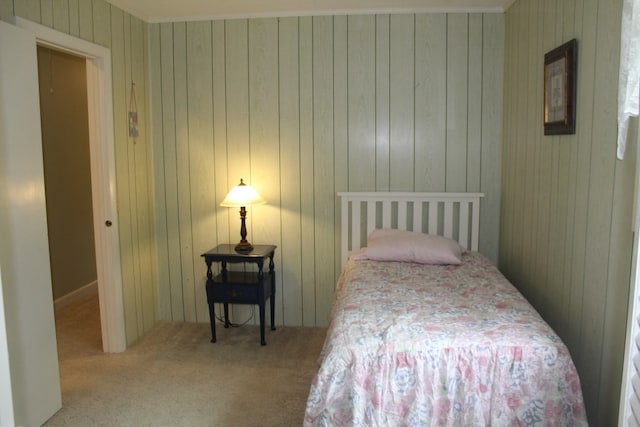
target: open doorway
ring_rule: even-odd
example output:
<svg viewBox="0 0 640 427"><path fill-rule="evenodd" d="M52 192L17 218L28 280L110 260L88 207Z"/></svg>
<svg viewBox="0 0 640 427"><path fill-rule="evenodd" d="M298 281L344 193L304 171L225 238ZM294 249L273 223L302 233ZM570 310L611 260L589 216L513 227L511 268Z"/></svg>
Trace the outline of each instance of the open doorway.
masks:
<svg viewBox="0 0 640 427"><path fill-rule="evenodd" d="M63 52L39 45L37 50L43 159L50 262L59 357L61 365L65 358L76 358L78 352L84 354L102 351L92 200L86 67L86 58Z"/></svg>

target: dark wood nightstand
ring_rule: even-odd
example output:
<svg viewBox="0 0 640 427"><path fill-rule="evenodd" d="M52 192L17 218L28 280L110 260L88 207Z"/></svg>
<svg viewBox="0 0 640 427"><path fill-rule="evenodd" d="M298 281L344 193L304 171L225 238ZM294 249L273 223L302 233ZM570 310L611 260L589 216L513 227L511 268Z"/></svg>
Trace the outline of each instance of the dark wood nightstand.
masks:
<svg viewBox="0 0 640 427"><path fill-rule="evenodd" d="M271 330L275 330L274 322L275 302L275 275L273 258L275 253L276 245L254 245L253 250L247 253L240 253L235 251L235 244L221 244L201 255L205 260L207 267L207 276L206 289L209 311L212 337L211 342L216 342L215 318L214 303L224 303L224 316L225 328L229 328L228 304L253 304L259 306L260 320L260 339L261 345L266 345L265 336L265 303L268 298L270 303ZM233 272L227 270L227 263L255 263L259 271ZM212 262L220 262L222 268L220 273L214 277L211 270ZM268 259L269 272L263 273L264 261Z"/></svg>

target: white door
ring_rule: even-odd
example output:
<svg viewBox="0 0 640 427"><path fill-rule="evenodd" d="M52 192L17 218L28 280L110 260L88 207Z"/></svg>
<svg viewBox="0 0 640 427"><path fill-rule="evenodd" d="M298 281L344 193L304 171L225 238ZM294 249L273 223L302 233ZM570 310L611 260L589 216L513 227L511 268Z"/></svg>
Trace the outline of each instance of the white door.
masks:
<svg viewBox="0 0 640 427"><path fill-rule="evenodd" d="M0 319L1 336L6 337L9 372L0 372L0 390L8 390L6 381L10 381L11 396L0 396L4 402L12 401L14 424L25 427L40 426L61 407L61 397L49 259L41 142L36 46L35 36L0 20L0 261L2 276L0 284L4 306L4 319ZM0 415L0 423L3 427L11 422Z"/></svg>
<svg viewBox="0 0 640 427"><path fill-rule="evenodd" d="M619 411L619 426L640 426L640 169L636 166L635 200L633 249L627 325L622 384ZM640 165L640 150L637 151L636 165ZM637 144L640 144L640 131L637 136Z"/></svg>

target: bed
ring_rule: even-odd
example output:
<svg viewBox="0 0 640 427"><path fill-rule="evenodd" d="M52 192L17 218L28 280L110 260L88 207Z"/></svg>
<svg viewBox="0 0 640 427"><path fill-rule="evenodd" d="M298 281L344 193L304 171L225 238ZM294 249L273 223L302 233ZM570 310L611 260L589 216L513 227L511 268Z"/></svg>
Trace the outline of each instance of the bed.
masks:
<svg viewBox="0 0 640 427"><path fill-rule="evenodd" d="M480 193L340 193L342 208L342 271L339 277L327 335L307 401L304 424L310 426L563 426L587 425L579 378L566 346L519 292L506 279L489 260L478 252Z"/></svg>

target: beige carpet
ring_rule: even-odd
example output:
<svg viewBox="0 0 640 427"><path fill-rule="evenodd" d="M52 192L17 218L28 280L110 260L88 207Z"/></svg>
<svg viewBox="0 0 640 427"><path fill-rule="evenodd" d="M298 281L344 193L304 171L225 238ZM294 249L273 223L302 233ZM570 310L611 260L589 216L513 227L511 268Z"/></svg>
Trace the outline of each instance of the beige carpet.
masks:
<svg viewBox="0 0 640 427"><path fill-rule="evenodd" d="M105 354L101 352L97 299L91 299L58 311L56 317L60 362L63 408L44 425L51 426L301 426L307 395L317 364L317 360L326 332L324 328L279 327L276 331L266 330L266 346L259 346L259 328L251 325L226 329L221 325L217 326L218 342L211 344L209 325L204 323L160 323L139 342L122 354Z"/></svg>

